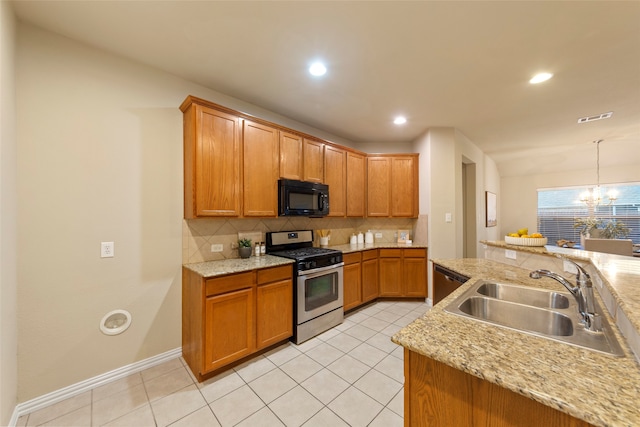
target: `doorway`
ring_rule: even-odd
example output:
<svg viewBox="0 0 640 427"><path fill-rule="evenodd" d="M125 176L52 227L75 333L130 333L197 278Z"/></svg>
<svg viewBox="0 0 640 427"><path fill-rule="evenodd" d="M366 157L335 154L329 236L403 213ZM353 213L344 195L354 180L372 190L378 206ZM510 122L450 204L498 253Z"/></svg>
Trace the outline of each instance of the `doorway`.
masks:
<svg viewBox="0 0 640 427"><path fill-rule="evenodd" d="M476 164L470 160L463 157L462 162L462 201L463 225L463 258L477 258L477 253L476 210L477 212L476 199Z"/></svg>

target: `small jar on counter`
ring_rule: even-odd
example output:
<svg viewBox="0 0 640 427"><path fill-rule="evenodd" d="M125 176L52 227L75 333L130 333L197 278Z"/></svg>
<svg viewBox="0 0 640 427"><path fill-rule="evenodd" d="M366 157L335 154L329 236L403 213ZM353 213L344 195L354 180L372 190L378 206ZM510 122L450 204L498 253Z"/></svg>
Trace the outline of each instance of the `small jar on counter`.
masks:
<svg viewBox="0 0 640 427"><path fill-rule="evenodd" d="M254 256L260 256L261 251L260 246L260 242L256 242L255 245L254 252Z"/></svg>
<svg viewBox="0 0 640 427"><path fill-rule="evenodd" d="M266 255L266 247L265 242L261 242L260 245L260 255L262 256Z"/></svg>

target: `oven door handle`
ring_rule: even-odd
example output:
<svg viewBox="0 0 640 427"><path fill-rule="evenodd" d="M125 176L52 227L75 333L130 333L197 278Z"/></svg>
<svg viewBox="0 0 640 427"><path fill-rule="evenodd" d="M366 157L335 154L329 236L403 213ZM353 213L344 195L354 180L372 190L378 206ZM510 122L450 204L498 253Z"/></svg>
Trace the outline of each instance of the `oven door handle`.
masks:
<svg viewBox="0 0 640 427"><path fill-rule="evenodd" d="M306 277L315 275L344 266L344 262L340 262L342 263L334 264L329 266L321 267L309 270L307 270L298 273L299 278L300 277Z"/></svg>

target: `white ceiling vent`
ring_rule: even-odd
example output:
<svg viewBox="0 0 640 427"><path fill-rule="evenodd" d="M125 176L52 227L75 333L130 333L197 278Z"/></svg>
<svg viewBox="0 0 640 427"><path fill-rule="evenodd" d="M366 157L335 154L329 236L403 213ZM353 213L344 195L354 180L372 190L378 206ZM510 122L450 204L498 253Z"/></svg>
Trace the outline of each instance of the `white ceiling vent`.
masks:
<svg viewBox="0 0 640 427"><path fill-rule="evenodd" d="M606 112L608 113L603 113L598 115L586 117L579 118L578 121L579 124L603 119L607 119L611 117L613 114L613 112Z"/></svg>

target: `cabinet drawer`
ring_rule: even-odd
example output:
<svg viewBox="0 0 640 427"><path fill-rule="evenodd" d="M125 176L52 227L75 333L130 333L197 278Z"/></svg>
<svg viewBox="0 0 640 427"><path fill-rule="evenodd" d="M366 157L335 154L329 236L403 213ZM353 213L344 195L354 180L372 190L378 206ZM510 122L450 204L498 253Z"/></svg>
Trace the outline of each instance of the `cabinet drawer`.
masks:
<svg viewBox="0 0 640 427"><path fill-rule="evenodd" d="M374 259L378 257L378 251L374 249L372 250L363 251L361 254L362 254L362 260L365 261L370 259Z"/></svg>
<svg viewBox="0 0 640 427"><path fill-rule="evenodd" d="M353 252L355 253L351 253L343 254L343 260L345 265L353 264L354 263L360 262L361 258L361 253L359 252Z"/></svg>
<svg viewBox="0 0 640 427"><path fill-rule="evenodd" d="M292 279L292 265L286 265L284 266L275 267L273 268L261 269L257 271L257 283L260 284L268 283L286 279Z"/></svg>
<svg viewBox="0 0 640 427"><path fill-rule="evenodd" d="M379 252L379 257L382 258L399 258L401 255L402 249L380 249Z"/></svg>
<svg viewBox="0 0 640 427"><path fill-rule="evenodd" d="M425 258L426 256L426 249L416 248L414 249L404 249L404 257L407 258Z"/></svg>
<svg viewBox="0 0 640 427"><path fill-rule="evenodd" d="M236 290L252 287L255 281L254 271L245 273L230 275L217 278L212 278L205 281L206 296L216 295Z"/></svg>

